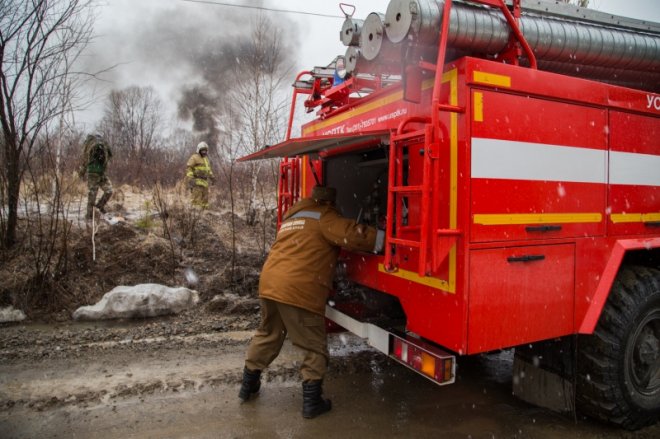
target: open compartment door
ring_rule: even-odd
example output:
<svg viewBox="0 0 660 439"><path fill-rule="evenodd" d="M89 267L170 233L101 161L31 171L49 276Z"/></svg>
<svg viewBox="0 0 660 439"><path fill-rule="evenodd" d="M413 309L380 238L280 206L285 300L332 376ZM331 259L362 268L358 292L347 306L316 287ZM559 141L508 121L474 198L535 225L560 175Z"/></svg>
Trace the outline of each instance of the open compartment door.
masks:
<svg viewBox="0 0 660 439"><path fill-rule="evenodd" d="M361 132L347 135L306 137L302 138L289 139L273 146L268 146L261 150L238 159L238 161L246 161L262 159L292 157L302 155L315 153L322 156L331 154L334 155L346 152L356 151L364 148L368 148L378 144L389 143L390 135L389 131L385 130L366 133Z"/></svg>
<svg viewBox="0 0 660 439"><path fill-rule="evenodd" d="M348 135L312 137L290 139L273 146L267 147L255 153L242 157L238 161L245 161L276 158L281 158L278 186L277 214L278 226L289 207L300 198L307 195L304 191L304 162L319 169L311 171L316 175L321 176L322 184L335 185L340 191L346 189L341 181L325 181L322 162L325 163L330 157L353 156L362 152L389 144L390 138L390 132L385 130L366 133L355 133ZM302 160L302 156L313 156L320 157L320 160L316 160L311 157L307 160Z"/></svg>

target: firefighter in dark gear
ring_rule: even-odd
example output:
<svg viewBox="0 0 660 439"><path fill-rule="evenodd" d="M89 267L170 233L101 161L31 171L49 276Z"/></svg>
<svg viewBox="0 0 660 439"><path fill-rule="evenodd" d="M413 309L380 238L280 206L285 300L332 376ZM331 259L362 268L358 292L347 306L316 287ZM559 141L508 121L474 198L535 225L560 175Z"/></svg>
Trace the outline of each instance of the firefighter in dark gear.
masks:
<svg viewBox="0 0 660 439"><path fill-rule="evenodd" d="M186 177L188 186L191 191L191 199L192 205L203 209L207 209L209 205L209 183L213 183L215 179L214 175L212 171L208 157L208 146L206 142L200 142L197 146L197 152L190 157L187 163Z"/></svg>
<svg viewBox="0 0 660 439"><path fill-rule="evenodd" d="M86 213L86 218L91 220L93 213L94 206L103 213L105 213L105 207L112 195L113 191L112 184L110 180L106 175L107 166L112 156L110 147L100 134L89 134L83 144L84 152L84 163L79 172L80 177L86 176L88 185L88 199ZM97 203L96 198L99 188L104 193Z"/></svg>
<svg viewBox="0 0 660 439"><path fill-rule="evenodd" d="M384 233L374 228L359 224L352 220L341 217L334 206L336 189L318 186L312 190L312 196L296 203L287 211L269 255L262 270L259 286L261 310L261 322L248 347L239 398L244 402L260 390L260 373L277 357L287 334L294 345L306 352L301 367L303 382L303 418L313 418L331 409L331 402L322 397L322 383L327 369L328 355L324 315L326 302L331 288L340 247L355 251L378 252L382 249Z"/></svg>

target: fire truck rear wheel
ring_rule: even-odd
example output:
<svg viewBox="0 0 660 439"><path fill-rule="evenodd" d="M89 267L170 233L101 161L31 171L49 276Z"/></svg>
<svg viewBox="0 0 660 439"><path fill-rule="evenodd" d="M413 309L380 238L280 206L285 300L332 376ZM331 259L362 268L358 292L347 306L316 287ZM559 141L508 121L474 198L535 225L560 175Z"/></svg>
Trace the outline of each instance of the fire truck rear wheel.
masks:
<svg viewBox="0 0 660 439"><path fill-rule="evenodd" d="M624 267L618 274L593 336L580 337L578 348L576 404L580 412L598 419L619 425L630 430L635 430L656 422L660 417L660 270L644 267Z"/></svg>

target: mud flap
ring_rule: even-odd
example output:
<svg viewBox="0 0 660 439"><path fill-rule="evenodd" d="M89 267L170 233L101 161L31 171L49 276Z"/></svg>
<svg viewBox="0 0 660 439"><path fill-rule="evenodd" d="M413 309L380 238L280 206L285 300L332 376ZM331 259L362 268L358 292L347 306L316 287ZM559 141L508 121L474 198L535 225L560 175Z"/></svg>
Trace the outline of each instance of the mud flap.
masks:
<svg viewBox="0 0 660 439"><path fill-rule="evenodd" d="M574 351L574 341L572 337L548 341L520 347L516 347L513 368L513 394L520 399L531 404L565 414L575 414Z"/></svg>

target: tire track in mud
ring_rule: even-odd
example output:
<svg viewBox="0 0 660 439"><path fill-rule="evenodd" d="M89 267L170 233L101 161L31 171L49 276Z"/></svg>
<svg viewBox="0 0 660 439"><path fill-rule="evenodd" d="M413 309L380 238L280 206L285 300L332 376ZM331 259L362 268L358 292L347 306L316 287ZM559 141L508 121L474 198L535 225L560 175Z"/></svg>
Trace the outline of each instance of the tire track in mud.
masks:
<svg viewBox="0 0 660 439"><path fill-rule="evenodd" d="M206 386L216 386L237 381L242 364L241 354L251 337L252 331L231 332L134 338L130 337L119 340L95 341L64 345L50 355L35 363L29 360L34 357L34 349L27 346L10 349L14 358L22 358L10 365L0 365L0 407L4 409L19 406L40 410L66 405L80 405L107 404L119 399L168 392L198 391ZM0 351L0 359L10 352L5 349Z"/></svg>
<svg viewBox="0 0 660 439"><path fill-rule="evenodd" d="M253 331L228 332L136 338L84 342L64 346L53 355L36 362L31 361L35 356L26 345L12 351L20 359L9 364L0 363L0 409L25 408L41 411L67 406L90 407L100 405L113 405L127 398L143 398L158 394L198 392L211 388L239 385L245 352ZM343 375L382 368L387 358L366 346L358 337L332 334L329 338L330 361L329 376ZM301 353L287 341L280 356L263 374L263 382L289 383L298 384ZM0 359L5 356L6 348L0 351Z"/></svg>

